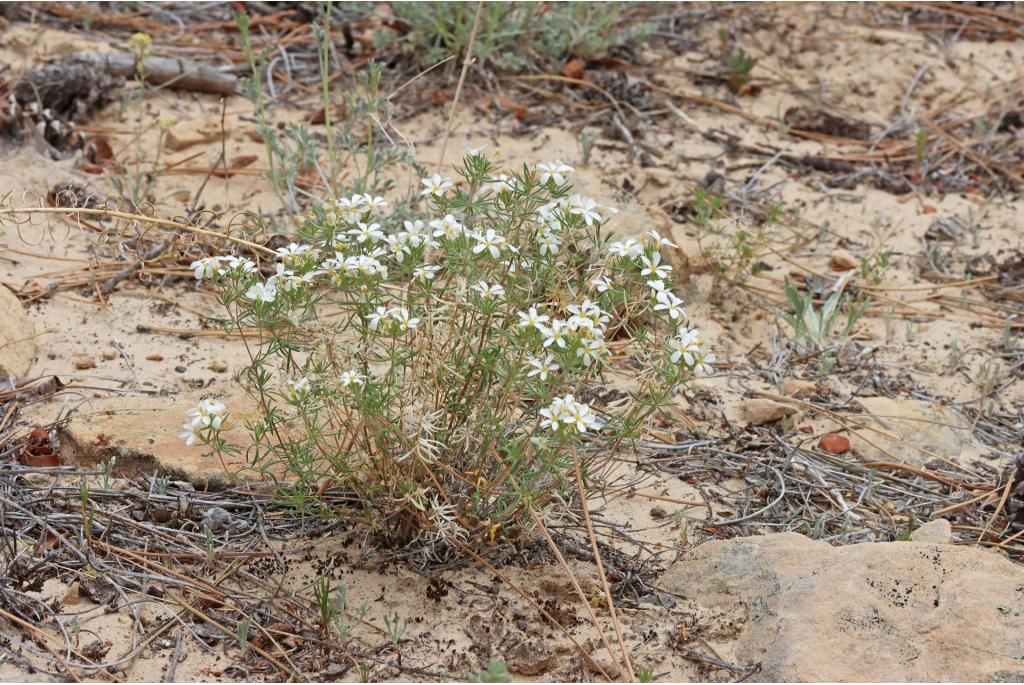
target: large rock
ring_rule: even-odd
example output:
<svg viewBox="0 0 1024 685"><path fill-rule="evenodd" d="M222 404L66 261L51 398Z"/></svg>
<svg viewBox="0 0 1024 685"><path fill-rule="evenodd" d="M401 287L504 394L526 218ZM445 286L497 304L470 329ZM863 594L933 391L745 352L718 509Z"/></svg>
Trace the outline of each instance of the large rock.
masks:
<svg viewBox="0 0 1024 685"><path fill-rule="evenodd" d="M867 412L860 419L874 430L857 430L851 436L852 449L866 459L888 461L897 460L920 465L938 458L954 460L960 455L963 444L970 442L970 424L953 410L939 405L919 400L879 397L864 397L857 400Z"/></svg>
<svg viewBox="0 0 1024 685"><path fill-rule="evenodd" d="M732 615L735 629L726 635L697 635L716 642L716 651L744 665L761 664L755 679L766 681L1018 681L1024 677L1024 569L998 555L978 548L919 542L867 543L836 548L791 532L758 537L709 542L673 565L662 579L662 588L686 597L694 616Z"/></svg>
<svg viewBox="0 0 1024 685"><path fill-rule="evenodd" d="M117 456L115 474L128 477L157 473L188 480L198 485L235 481L254 476L251 472L238 475L247 465L245 450L250 441L245 423L258 417L254 402L235 387L220 392L200 391L174 396L132 397L106 403L104 410L91 412L86 410L74 412L58 429L61 459L68 463L80 466L92 466ZM230 428L222 436L241 451L226 456L223 464L216 456L203 456L209 451L201 445L188 446L180 436L187 418L186 413L204 397L214 397L227 404Z"/></svg>
<svg viewBox="0 0 1024 685"><path fill-rule="evenodd" d="M28 374L36 355L35 326L25 312L18 298L5 287L0 286L0 382L12 379L21 379Z"/></svg>

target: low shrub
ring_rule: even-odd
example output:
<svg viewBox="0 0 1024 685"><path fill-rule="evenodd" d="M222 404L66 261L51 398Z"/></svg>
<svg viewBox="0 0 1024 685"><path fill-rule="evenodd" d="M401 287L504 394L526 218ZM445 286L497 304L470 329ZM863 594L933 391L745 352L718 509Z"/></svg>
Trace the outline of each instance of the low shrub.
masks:
<svg viewBox="0 0 1024 685"><path fill-rule="evenodd" d="M435 559L523 533L531 511L571 496L576 457L586 474L642 434L651 418L693 374L707 372L713 358L688 321L659 250L669 242L653 231L641 237L614 241L607 226L615 211L572 192L571 167L557 162L502 174L481 153L469 153L458 172L459 182L437 176L421 179L422 215L395 226L381 223L386 200L366 194L342 198L310 209L299 232L303 242L281 248L273 271L242 258L213 256L194 262L195 275L216 287L228 329L260 331L245 340L253 360L240 379L258 402L263 417L246 425L251 441L247 459L263 474L276 480L294 505L336 508L339 498L317 499L329 483L345 492L348 511L388 545L414 545ZM183 436L206 445L211 456L233 450L222 434L232 426L230 409L214 401L196 407ZM629 392L613 404L598 407L594 392L613 360L630 373Z"/></svg>

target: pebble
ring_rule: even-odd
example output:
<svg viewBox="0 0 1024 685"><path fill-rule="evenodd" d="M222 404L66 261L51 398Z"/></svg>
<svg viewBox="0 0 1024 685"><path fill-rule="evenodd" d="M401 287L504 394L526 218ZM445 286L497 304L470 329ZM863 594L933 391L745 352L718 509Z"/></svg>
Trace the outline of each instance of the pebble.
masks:
<svg viewBox="0 0 1024 685"><path fill-rule="evenodd" d="M76 370L82 370L91 369L95 367L95 362L91 357L81 357L75 358L73 363Z"/></svg>
<svg viewBox="0 0 1024 685"><path fill-rule="evenodd" d="M860 262L857 258L847 251L842 249L835 249L830 256L832 266L840 270L846 270L858 268Z"/></svg>
<svg viewBox="0 0 1024 685"><path fill-rule="evenodd" d="M785 395L793 397L799 397L811 395L817 391L817 384L813 382L799 379L791 378L786 381L783 387L783 391Z"/></svg>
<svg viewBox="0 0 1024 685"><path fill-rule="evenodd" d="M842 435L835 433L828 433L822 437L819 443L819 448L823 451L833 454L842 454L850 450L850 442L848 438Z"/></svg>
<svg viewBox="0 0 1024 685"><path fill-rule="evenodd" d="M770 399L748 399L743 406L743 416L749 425L760 425L772 422L787 416L791 416L797 412L796 407L771 400Z"/></svg>
<svg viewBox="0 0 1024 685"><path fill-rule="evenodd" d="M223 373L228 371L228 364L221 360L215 360L210 363L209 368L215 372L219 373Z"/></svg>

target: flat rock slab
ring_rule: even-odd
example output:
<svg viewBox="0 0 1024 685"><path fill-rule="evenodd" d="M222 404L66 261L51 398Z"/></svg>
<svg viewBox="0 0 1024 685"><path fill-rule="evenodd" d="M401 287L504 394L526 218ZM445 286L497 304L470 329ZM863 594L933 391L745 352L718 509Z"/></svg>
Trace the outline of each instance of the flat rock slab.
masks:
<svg viewBox="0 0 1024 685"><path fill-rule="evenodd" d="M117 455L115 474L130 477L157 472L188 480L198 485L212 482L241 480L235 473L246 466L245 448L250 439L244 422L256 416L254 402L236 389L226 394L207 390L172 396L122 398L116 401L104 400L103 408L91 413L86 407L74 412L58 431L62 461L73 465L92 466ZM201 445L188 446L180 436L187 418L186 413L203 398L212 396L223 401L228 407L228 416L233 428L222 434L228 442L240 448L241 452L226 456L224 465L216 456L204 456L208 449Z"/></svg>
<svg viewBox="0 0 1024 685"><path fill-rule="evenodd" d="M836 548L791 532L705 543L672 566L662 578L661 588L681 595L692 603L693 613L732 615L737 628L722 649L743 665L761 664L761 671L752 677L761 681L1021 681L1024 677L1024 569L1002 557L979 548L917 542L867 543Z"/></svg>
<svg viewBox="0 0 1024 685"><path fill-rule="evenodd" d="M955 460L961 453L963 444L970 442L970 424L952 409L920 400L879 397L864 397L857 400L866 412L859 419L874 430L858 430L850 437L853 450L864 458L890 461L894 457L898 460L920 466L937 458Z"/></svg>
<svg viewBox="0 0 1024 685"><path fill-rule="evenodd" d="M36 355L36 330L17 297L5 287L0 284L0 381L23 378L29 373Z"/></svg>

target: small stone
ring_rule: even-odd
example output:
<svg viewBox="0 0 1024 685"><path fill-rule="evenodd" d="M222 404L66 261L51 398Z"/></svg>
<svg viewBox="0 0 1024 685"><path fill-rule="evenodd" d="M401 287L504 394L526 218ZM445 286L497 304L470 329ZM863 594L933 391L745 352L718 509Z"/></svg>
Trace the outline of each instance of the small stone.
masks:
<svg viewBox="0 0 1024 685"><path fill-rule="evenodd" d="M187 367L182 365L179 365L175 367L175 371L178 373L183 373L187 371Z"/></svg>
<svg viewBox="0 0 1024 685"><path fill-rule="evenodd" d="M164 359L162 355L158 354L150 354L144 358L149 361L160 362Z"/></svg>
<svg viewBox="0 0 1024 685"><path fill-rule="evenodd" d="M75 358L73 362L75 369L80 370L84 370L91 369L95 367L95 363L92 358L83 356L81 357Z"/></svg>
<svg viewBox="0 0 1024 685"><path fill-rule="evenodd" d="M659 506L654 506L650 509L649 514L652 519L659 520L664 519L668 517L668 513L663 507Z"/></svg>
<svg viewBox="0 0 1024 685"><path fill-rule="evenodd" d="M842 435L834 433L828 433L822 437L819 443L819 448L823 451L833 454L842 454L850 450L850 442L848 438Z"/></svg>
<svg viewBox="0 0 1024 685"><path fill-rule="evenodd" d="M210 363L209 368L213 371L218 373L222 373L227 372L229 367L227 363L221 360L215 360Z"/></svg>
<svg viewBox="0 0 1024 685"><path fill-rule="evenodd" d="M759 398L747 400L743 406L743 416L749 425L760 425L776 421L784 417L794 415L797 411L796 407L767 399Z"/></svg>
<svg viewBox="0 0 1024 685"><path fill-rule="evenodd" d="M216 506L210 508L203 512L202 519L203 524L215 533L222 531L230 527L233 521L232 515L225 509Z"/></svg>
<svg viewBox="0 0 1024 685"><path fill-rule="evenodd" d="M784 394L790 397L804 397L814 394L817 390L817 384L813 382L800 379L791 378L786 381L783 387Z"/></svg>
<svg viewBox="0 0 1024 685"><path fill-rule="evenodd" d="M102 352L102 358L107 361L113 360L117 358L119 354L117 350L113 349L107 349Z"/></svg>
<svg viewBox="0 0 1024 685"><path fill-rule="evenodd" d="M950 522L944 519L935 519L922 525L911 533L910 540L916 542L922 542L938 544L952 544L953 540L952 533L952 528Z"/></svg>
<svg viewBox="0 0 1024 685"><path fill-rule="evenodd" d="M857 268L859 265L859 260L847 251L842 249L835 249L830 256L830 260L833 267L838 270L848 270Z"/></svg>

